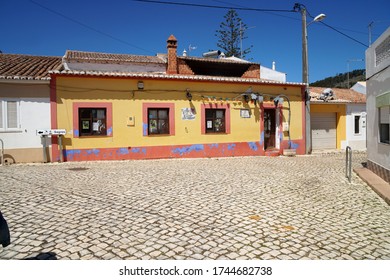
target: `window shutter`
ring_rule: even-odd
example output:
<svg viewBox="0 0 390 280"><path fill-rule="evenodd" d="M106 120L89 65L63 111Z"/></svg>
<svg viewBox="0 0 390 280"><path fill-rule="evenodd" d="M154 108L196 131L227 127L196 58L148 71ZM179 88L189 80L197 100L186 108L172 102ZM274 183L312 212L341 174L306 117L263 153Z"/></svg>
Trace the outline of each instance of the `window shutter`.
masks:
<svg viewBox="0 0 390 280"><path fill-rule="evenodd" d="M8 101L7 104L7 128L11 129L15 129L18 128L18 119L17 104L19 104L15 101Z"/></svg>
<svg viewBox="0 0 390 280"><path fill-rule="evenodd" d="M380 123L383 124L389 124L390 122L390 106L385 106L380 108Z"/></svg>

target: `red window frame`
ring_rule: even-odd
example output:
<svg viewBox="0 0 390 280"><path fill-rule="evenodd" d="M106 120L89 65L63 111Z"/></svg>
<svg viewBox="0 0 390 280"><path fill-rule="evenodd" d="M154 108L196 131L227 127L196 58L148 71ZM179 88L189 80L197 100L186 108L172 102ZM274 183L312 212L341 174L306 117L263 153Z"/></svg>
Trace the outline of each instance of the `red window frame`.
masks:
<svg viewBox="0 0 390 280"><path fill-rule="evenodd" d="M201 133L204 134L214 134L212 133L219 134L230 134L231 130L230 106L229 104L222 104L213 103L209 104L201 104ZM206 109L224 109L225 111L225 132L207 132L206 123Z"/></svg>
<svg viewBox="0 0 390 280"><path fill-rule="evenodd" d="M112 103L106 102L76 102L74 103L73 104L73 136L74 138L85 137L112 137L113 135L113 131L112 108ZM80 126L79 117L79 109L83 109L81 108L100 109L105 109L106 111L106 134L102 135L96 135L80 136L80 129L79 124Z"/></svg>
<svg viewBox="0 0 390 280"><path fill-rule="evenodd" d="M174 103L143 103L143 136L168 136L175 135L175 107ZM168 109L169 117L168 115L169 123L169 130L168 134L150 134L149 131L149 118L148 113L149 109Z"/></svg>

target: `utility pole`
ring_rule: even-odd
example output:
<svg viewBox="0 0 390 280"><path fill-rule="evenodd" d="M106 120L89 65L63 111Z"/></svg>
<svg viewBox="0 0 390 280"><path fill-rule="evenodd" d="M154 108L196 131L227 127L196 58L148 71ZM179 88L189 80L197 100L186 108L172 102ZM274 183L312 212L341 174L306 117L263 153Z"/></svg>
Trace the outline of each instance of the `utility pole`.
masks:
<svg viewBox="0 0 390 280"><path fill-rule="evenodd" d="M310 154L312 150L312 142L311 127L310 104L310 91L309 87L308 66L308 58L307 35L307 29L306 8L304 5L299 4L298 8L301 12L302 24L302 81L305 85L305 116L306 130L305 132L306 146L305 148L306 154Z"/></svg>
<svg viewBox="0 0 390 280"><path fill-rule="evenodd" d="M294 11L300 11L302 19L302 80L305 85L306 83L305 96L305 112L306 132L305 136L306 140L306 154L310 154L312 151L312 139L311 130L310 97L309 80L308 61L308 57L307 28L311 23L321 21L327 16L324 14L320 14L315 17L308 25L307 22L307 16L306 18L307 11L305 6L297 2L294 6Z"/></svg>

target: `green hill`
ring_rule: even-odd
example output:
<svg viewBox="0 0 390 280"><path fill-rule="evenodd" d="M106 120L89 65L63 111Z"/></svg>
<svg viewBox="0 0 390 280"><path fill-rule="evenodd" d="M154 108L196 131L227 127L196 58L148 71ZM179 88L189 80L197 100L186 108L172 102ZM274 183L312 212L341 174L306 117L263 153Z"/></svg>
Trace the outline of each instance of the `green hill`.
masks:
<svg viewBox="0 0 390 280"><path fill-rule="evenodd" d="M359 69L349 72L349 87L348 86L348 72L340 74L336 74L336 75L332 77L328 77L322 80L320 80L310 84L312 86L320 87L335 88L347 88L352 87L356 82L361 81L365 81L365 69Z"/></svg>

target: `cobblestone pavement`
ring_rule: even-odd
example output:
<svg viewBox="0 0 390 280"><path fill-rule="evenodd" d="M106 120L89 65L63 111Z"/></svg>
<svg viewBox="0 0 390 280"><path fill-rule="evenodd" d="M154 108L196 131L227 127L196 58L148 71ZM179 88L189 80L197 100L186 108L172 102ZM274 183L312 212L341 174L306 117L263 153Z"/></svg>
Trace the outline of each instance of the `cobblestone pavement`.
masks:
<svg viewBox="0 0 390 280"><path fill-rule="evenodd" d="M1 209L8 222L11 231L12 245L0 249L0 259L21 259L37 255L42 252L54 252L58 259L390 259L390 207L379 198L369 187L354 174L350 185L344 175L345 156L343 152L292 157L254 157L202 159L92 162L41 164L29 164L0 167ZM353 155L354 165L359 167L366 157L365 153L358 153Z"/></svg>

